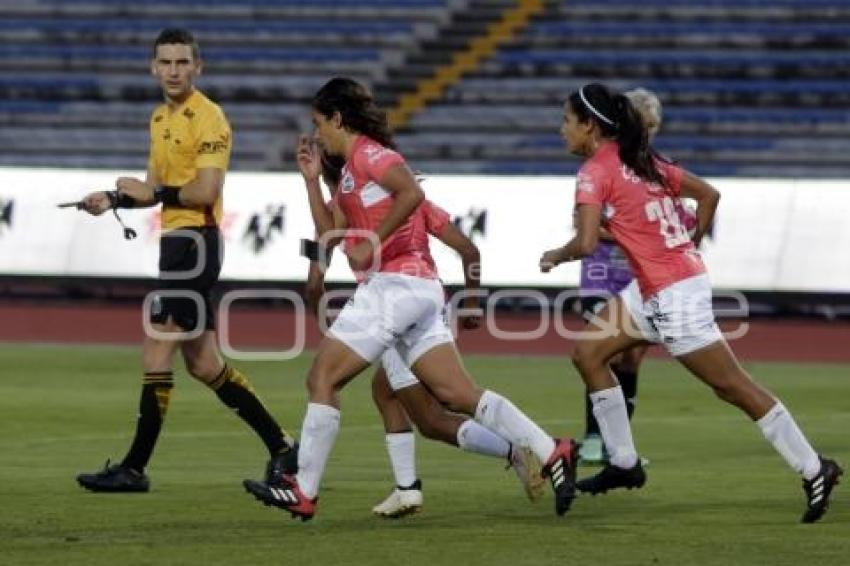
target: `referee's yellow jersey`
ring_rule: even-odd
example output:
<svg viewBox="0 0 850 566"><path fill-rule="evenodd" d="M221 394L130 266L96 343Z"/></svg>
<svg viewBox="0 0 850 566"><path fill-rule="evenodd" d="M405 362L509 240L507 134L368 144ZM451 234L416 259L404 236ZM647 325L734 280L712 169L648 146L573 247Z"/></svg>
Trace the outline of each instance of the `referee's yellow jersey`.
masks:
<svg viewBox="0 0 850 566"><path fill-rule="evenodd" d="M197 170L203 168L217 168L227 172L232 146L232 135L230 126L221 108L196 89L186 101L172 112L166 104L162 104L153 111L150 123L150 141L149 170L153 171L161 185L174 186L183 186L191 182L196 176ZM222 196L213 205L201 207L163 207L162 218L162 231L188 227L215 226L221 222L223 211Z"/></svg>

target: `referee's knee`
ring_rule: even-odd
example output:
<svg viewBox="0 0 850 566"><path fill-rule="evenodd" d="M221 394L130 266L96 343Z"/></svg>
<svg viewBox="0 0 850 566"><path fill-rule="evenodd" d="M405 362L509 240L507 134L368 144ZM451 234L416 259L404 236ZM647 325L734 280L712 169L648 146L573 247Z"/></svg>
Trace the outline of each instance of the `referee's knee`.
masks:
<svg viewBox="0 0 850 566"><path fill-rule="evenodd" d="M213 363L197 360L185 359L187 372L196 379L206 384L210 384L214 382L223 369L219 363Z"/></svg>

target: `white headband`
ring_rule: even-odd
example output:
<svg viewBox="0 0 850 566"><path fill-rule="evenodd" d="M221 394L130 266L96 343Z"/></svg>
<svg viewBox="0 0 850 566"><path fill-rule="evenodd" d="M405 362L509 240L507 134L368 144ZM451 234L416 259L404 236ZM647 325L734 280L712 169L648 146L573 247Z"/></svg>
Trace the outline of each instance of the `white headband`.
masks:
<svg viewBox="0 0 850 566"><path fill-rule="evenodd" d="M602 121L611 126L616 128L616 124L611 120L605 116L595 108L593 107L585 96L583 90L582 86L579 91L580 98L587 108Z"/></svg>

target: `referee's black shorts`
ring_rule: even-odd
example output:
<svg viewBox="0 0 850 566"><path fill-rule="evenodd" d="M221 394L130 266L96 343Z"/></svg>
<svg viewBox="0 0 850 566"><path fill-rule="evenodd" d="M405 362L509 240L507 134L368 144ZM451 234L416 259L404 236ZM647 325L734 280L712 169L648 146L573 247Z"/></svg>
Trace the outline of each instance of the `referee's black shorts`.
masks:
<svg viewBox="0 0 850 566"><path fill-rule="evenodd" d="M164 233L160 240L159 283L158 288L165 293L157 293L151 307L150 319L152 323L165 324L169 317L185 331L192 331L202 325L205 330L215 330L214 310L211 297L212 290L219 278L222 261L222 237L218 227L192 227L174 230Z"/></svg>

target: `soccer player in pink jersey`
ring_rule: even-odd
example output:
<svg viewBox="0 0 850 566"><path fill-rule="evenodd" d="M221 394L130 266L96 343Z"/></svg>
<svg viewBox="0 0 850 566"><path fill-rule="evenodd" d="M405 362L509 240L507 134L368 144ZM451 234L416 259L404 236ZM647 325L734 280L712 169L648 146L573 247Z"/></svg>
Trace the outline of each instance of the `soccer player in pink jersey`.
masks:
<svg viewBox="0 0 850 566"><path fill-rule="evenodd" d="M508 441L468 417L447 411L411 372L396 349L391 347L381 357L381 363L373 376L372 385L373 399L381 415L386 433L386 445L397 486L385 500L372 509L377 516L394 518L417 512L423 504L422 484L416 472L415 453L415 438L411 428L411 420L425 438L444 442L470 452L497 458L513 469L530 500L541 497L545 480L540 476L541 462L526 448L512 446ZM304 178L310 204L320 209L312 213L319 224L329 213L318 180L320 175L334 198L345 161L339 157L329 156L305 137L300 142L297 155L298 164ZM462 260L467 291L479 288L480 256L477 246L451 223L451 215L431 201L425 200L414 213L424 215L426 231L457 252ZM311 261L306 286L307 303L321 317L320 301L325 292L324 281L325 266L316 261ZM465 296L459 321L464 329L478 328L480 324L478 297L473 294ZM316 225L317 232L323 233L333 227L328 225Z"/></svg>
<svg viewBox="0 0 850 566"><path fill-rule="evenodd" d="M599 243L593 253L581 259L580 283L579 287L582 316L589 321L606 304L608 299L622 291L635 277L624 253L607 231L603 229L600 233ZM642 361L648 349L648 345L637 345L618 354L609 361L609 365L622 389L626 403L629 419L633 418L637 400L638 375ZM604 464L608 458L593 411L593 404L588 393L585 397L585 433L579 452L579 463ZM655 94L643 88L638 88L625 93L637 111L651 140L660 128L662 120L661 103Z"/></svg>
<svg viewBox="0 0 850 566"><path fill-rule="evenodd" d="M578 489L595 495L614 488L640 488L647 480L633 442L623 392L607 366L611 357L640 343L660 343L692 373L712 388L718 397L740 408L755 421L767 439L793 469L802 475L807 505L801 520L807 523L818 521L827 510L830 494L843 471L835 461L818 456L782 402L753 380L739 364L714 321L710 280L696 247L711 224L721 194L703 180L660 158L649 146L647 133L635 109L624 95L611 92L603 85L590 83L571 95L565 105L561 134L570 152L587 158L576 178L577 233L565 246L544 252L539 264L544 273L563 262L579 259L594 251L602 224L623 248L637 278L616 297L610 300L590 327L591 332L577 343L572 359L591 393L594 410L610 459L601 472L578 482ZM697 229L691 238L675 210L683 196L697 200Z"/></svg>
<svg viewBox="0 0 850 566"><path fill-rule="evenodd" d="M581 258L580 288L582 315L589 320L606 304L608 299L616 295L635 279L626 255L607 230L601 229L599 245L591 255ZM608 363L622 389L626 402L629 419L633 418L637 402L638 372L649 346L641 344L615 355ZM604 464L608 458L599 430L599 426L593 414L593 404L589 396L585 395L585 435L581 442L579 453L580 462L591 464ZM662 104L655 94L643 88L637 88L624 93L638 113L651 141L660 129L662 121ZM697 221L694 212L682 203L678 201L677 212L683 224L690 234L696 229Z"/></svg>
<svg viewBox="0 0 850 566"><path fill-rule="evenodd" d="M491 391L479 389L464 368L442 318L445 305L444 293L428 248L428 236L422 214L413 214L425 196L401 155L395 150L385 113L377 107L367 89L352 79L334 78L319 89L312 102L313 120L320 143L327 153L347 158L331 213L334 228L356 236L345 249L352 270L366 272L366 277L337 317L319 348L307 378L309 401L301 433L297 476L281 474L264 482L245 480L245 488L262 502L282 508L305 520L314 517L321 478L340 426L339 393L345 384L394 346L417 377L448 409L472 416L480 424L498 433L516 446L528 447L545 464L541 473L550 479L555 495L555 509L559 516L568 510L575 496L574 480L576 452L573 440L554 440L507 399Z"/></svg>

